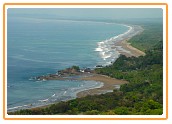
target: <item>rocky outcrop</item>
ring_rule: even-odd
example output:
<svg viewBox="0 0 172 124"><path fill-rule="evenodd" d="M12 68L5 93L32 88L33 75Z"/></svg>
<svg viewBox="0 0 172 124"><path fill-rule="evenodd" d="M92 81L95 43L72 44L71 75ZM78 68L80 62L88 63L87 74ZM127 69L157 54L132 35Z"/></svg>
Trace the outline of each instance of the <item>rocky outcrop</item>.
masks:
<svg viewBox="0 0 172 124"><path fill-rule="evenodd" d="M77 69L73 67L70 67L72 68L68 68L63 70L58 71L58 75L63 76L77 75L80 73L79 69Z"/></svg>
<svg viewBox="0 0 172 124"><path fill-rule="evenodd" d="M68 79L72 80L75 79L71 76L83 75L87 74L94 73L94 70L92 70L89 68L81 69L77 66L72 66L71 68L67 68L63 70L59 70L56 74L52 74L40 76L36 77L36 80L43 80L41 81L50 80L64 80Z"/></svg>

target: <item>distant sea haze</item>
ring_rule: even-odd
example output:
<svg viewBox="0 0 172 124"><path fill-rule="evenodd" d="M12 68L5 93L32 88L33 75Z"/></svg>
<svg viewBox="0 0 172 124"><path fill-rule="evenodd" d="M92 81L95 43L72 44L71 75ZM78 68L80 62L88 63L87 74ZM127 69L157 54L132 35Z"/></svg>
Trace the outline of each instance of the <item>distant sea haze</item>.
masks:
<svg viewBox="0 0 172 124"><path fill-rule="evenodd" d="M101 87L104 83L93 81L60 81L56 80L52 81L39 81L33 80L33 77L44 75L52 73L55 73L59 70L76 65L82 68L87 68L85 67L93 68L97 65L106 65L116 60L119 54L115 49L111 49L110 45L114 43L110 39L115 37L126 32L131 28L127 26L119 24L102 22L81 21L63 20L43 19L15 17L8 17L7 24L7 92L7 103L8 111L12 111L20 109L33 107L40 106L52 103L58 101L63 101L71 99L76 98L76 93L88 89L97 87Z"/></svg>

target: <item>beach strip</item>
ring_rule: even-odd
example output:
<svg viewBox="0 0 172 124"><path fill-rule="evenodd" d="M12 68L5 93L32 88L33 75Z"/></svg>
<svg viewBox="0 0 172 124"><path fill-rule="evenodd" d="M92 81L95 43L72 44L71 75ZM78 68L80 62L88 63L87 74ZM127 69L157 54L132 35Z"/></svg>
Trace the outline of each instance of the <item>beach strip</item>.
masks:
<svg viewBox="0 0 172 124"><path fill-rule="evenodd" d="M133 57L145 56L145 53L142 51L134 47L129 43L128 44L128 40L124 40L124 41L119 42L115 44L117 46L115 47L120 46L121 46L122 49L125 49L123 50L118 50L119 53L128 57L130 57L135 56Z"/></svg>
<svg viewBox="0 0 172 124"><path fill-rule="evenodd" d="M130 28L129 29L129 30L120 36L122 38L120 38L114 42L113 47L112 45L112 49L116 49L119 53L128 57L134 56L135 57L144 56L145 54L144 52L132 46L128 41L134 36L141 34L144 30L141 26L135 25L130 26L128 25L124 25Z"/></svg>
<svg viewBox="0 0 172 124"><path fill-rule="evenodd" d="M89 81L91 80L99 82L103 82L104 84L103 86L99 88L91 89L79 92L78 94L77 92L77 97L84 97L88 95L102 94L103 93L111 92L115 89L117 89L121 86L120 85L128 83L127 81L123 80L121 80L109 77L104 75L96 74L95 75L87 77L83 77L79 80L84 80Z"/></svg>

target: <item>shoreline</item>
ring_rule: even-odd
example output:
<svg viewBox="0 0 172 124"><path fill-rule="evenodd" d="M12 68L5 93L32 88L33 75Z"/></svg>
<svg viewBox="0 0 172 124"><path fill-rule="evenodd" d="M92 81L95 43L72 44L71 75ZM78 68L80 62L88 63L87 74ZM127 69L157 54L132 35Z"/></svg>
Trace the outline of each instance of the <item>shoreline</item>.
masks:
<svg viewBox="0 0 172 124"><path fill-rule="evenodd" d="M104 94L109 92L113 92L114 89L119 89L120 87L120 85L128 83L128 81L116 79L117 78L112 78L105 75L97 74L94 73L90 75L90 73L88 76L88 73L83 73L81 77L77 79L71 78L72 79L68 78L67 80L71 80L72 82L72 80L83 81L93 81L101 83L103 83L98 86L87 89L82 90L78 90L75 95L77 97L70 99L66 100L65 99L65 103L66 102L73 99L80 98L84 97L88 95L95 95ZM8 109L7 112L13 112L18 111L24 109L29 109L33 110L36 109L40 109L45 108L57 103L62 102L60 101L56 101L54 102L41 105L36 105L36 106L31 103L31 104L22 105L13 107ZM52 79L55 80L62 80L60 79ZM45 103L46 103L46 101L42 101ZM64 78L63 80L65 80ZM63 101L64 101L64 100L61 100Z"/></svg>
<svg viewBox="0 0 172 124"><path fill-rule="evenodd" d="M124 55L128 57L134 56L136 57L140 56L144 56L145 54L144 52L130 45L130 43L128 43L128 39L129 40L134 36L139 34L143 32L144 30L141 26L137 25L133 25L119 24L129 28L126 32L123 33L118 35L102 41L97 43L98 48L95 48L95 51L98 52L100 57L104 60L105 60L105 64L101 64L104 66L110 65L113 61L114 63L116 59L119 58L120 54Z"/></svg>
<svg viewBox="0 0 172 124"><path fill-rule="evenodd" d="M94 81L102 83L104 85L99 85L99 86L83 90L80 90L76 92L76 97L71 99L65 100L65 102L66 102L73 99L85 97L89 95L97 95L104 94L109 92L113 92L114 89L119 89L120 87L120 85L128 83L128 81L116 79L117 78L112 78L105 75L97 74L93 74L89 75L89 77L87 74L83 74L84 75L81 77L77 79L75 77L75 80L88 81ZM58 101L54 102L42 105L34 106L33 104L29 104L18 106L11 108L8 110L6 111L9 112L13 112L18 111L24 109L28 109L32 110L45 108L57 103L61 102L62 101ZM85 75L87 75L87 76L83 76ZM70 79L73 80L73 78ZM58 80L57 78L56 80ZM64 78L63 80L65 80ZM69 80L68 78L67 80Z"/></svg>
<svg viewBox="0 0 172 124"><path fill-rule="evenodd" d="M104 85L102 87L98 88L90 89L79 92L75 95L77 95L77 98L86 97L84 96L91 95L96 95L105 93L109 92L113 92L114 89L119 89L120 87L120 85L128 83L128 81L116 79L117 78L112 78L105 75L95 74L95 75L87 77L83 77L79 80L93 81L102 82Z"/></svg>
<svg viewBox="0 0 172 124"><path fill-rule="evenodd" d="M142 51L132 46L131 43L128 42L131 38L142 33L144 30L141 26L136 25L132 26L127 26L130 27L128 34L126 33L127 36L123 39L119 41L115 42L113 48L116 48L120 54L124 55L128 57L135 56L133 57L145 56L145 53Z"/></svg>

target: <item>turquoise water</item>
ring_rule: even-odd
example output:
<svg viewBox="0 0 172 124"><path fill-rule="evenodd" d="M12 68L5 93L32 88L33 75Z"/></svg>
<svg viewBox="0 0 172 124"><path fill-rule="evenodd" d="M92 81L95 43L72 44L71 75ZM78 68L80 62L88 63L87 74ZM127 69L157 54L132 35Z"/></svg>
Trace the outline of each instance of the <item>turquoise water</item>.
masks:
<svg viewBox="0 0 172 124"><path fill-rule="evenodd" d="M83 68L86 67L93 68L97 65L102 65L108 63L112 60L117 59L112 57L104 59L96 49L98 47L98 43L105 40L123 33L127 31L128 27L121 25L102 22L81 21L46 19L31 18L15 17L8 17L7 24L7 86L7 107L9 111L12 110L25 108L33 106L38 106L48 104L57 101L61 101L75 98L77 92L87 89L102 86L102 82L88 81L38 81L32 80L33 77L53 73L55 73L59 70L75 65L77 65Z"/></svg>

